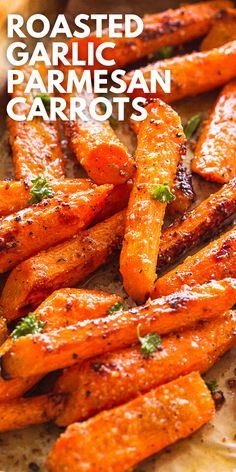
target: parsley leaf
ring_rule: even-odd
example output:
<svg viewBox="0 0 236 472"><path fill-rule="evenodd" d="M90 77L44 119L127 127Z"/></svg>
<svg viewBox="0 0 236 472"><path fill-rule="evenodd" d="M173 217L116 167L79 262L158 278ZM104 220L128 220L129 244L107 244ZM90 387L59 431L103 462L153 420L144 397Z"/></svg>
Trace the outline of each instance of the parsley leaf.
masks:
<svg viewBox="0 0 236 472"><path fill-rule="evenodd" d="M167 181L162 184L154 186L151 192L151 197L155 200L157 200L161 202L162 203L168 203L174 200L175 199L175 195L171 192Z"/></svg>
<svg viewBox="0 0 236 472"><path fill-rule="evenodd" d="M42 101L47 112L48 111L49 113L50 109L50 97L51 99L50 95L46 94L37 94L33 96L35 97L33 98L41 98Z"/></svg>
<svg viewBox="0 0 236 472"><path fill-rule="evenodd" d="M31 181L33 185L29 193L33 196L29 199L29 203L35 204L41 202L43 199L48 198L53 198L54 194L52 190L50 185L45 177L38 175L35 179L31 180Z"/></svg>
<svg viewBox="0 0 236 472"><path fill-rule="evenodd" d="M13 331L12 330L11 336L15 342L19 337L20 337L24 336L28 334L33 334L42 332L45 325L46 325L46 321L41 321L37 319L39 317L32 315L34 314L30 312L27 316L23 318Z"/></svg>
<svg viewBox="0 0 236 472"><path fill-rule="evenodd" d="M168 46L164 47L162 49L158 50L157 55L158 58L163 59L169 58L173 53L173 49L174 50L172 46Z"/></svg>
<svg viewBox="0 0 236 472"><path fill-rule="evenodd" d="M218 388L218 384L216 380L214 379L208 382L206 382L206 384L211 393L215 393Z"/></svg>
<svg viewBox="0 0 236 472"><path fill-rule="evenodd" d="M141 350L144 356L144 357L148 358L151 354L155 352L162 342L162 338L156 333L150 333L143 337L140 334L140 329L141 325L139 323L137 330L137 336L141 344Z"/></svg>
<svg viewBox="0 0 236 472"><path fill-rule="evenodd" d="M112 305L108 311L109 314L113 314L117 312L122 311L124 308L125 307L124 302L116 302L113 306Z"/></svg>
<svg viewBox="0 0 236 472"><path fill-rule="evenodd" d="M201 114L197 114L197 115L192 116L187 122L184 128L185 135L187 140L189 140L196 131L198 128L202 119L202 115Z"/></svg>

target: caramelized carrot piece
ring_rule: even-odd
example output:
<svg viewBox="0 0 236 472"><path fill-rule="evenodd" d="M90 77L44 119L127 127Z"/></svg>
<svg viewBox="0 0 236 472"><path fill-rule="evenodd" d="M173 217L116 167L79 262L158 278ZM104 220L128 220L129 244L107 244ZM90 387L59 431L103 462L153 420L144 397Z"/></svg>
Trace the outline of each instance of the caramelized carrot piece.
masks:
<svg viewBox="0 0 236 472"><path fill-rule="evenodd" d="M210 1L197 3L193 5L184 5L180 8L174 10L170 9L156 14L149 14L144 16L143 21L143 32L137 37L130 39L125 38L125 32L123 28L121 38L110 38L108 30L105 29L101 38L97 38L94 34L80 40L76 39L69 41L70 49L74 42L79 42L79 53L81 59L87 60L87 53L88 43L93 42L95 49L101 44L111 40L116 46L112 49L108 49L103 52L106 59L115 59L115 65L108 67L108 70L122 67L134 62L166 46L176 46L205 35L209 30L216 18L223 15L226 8L232 6L232 2L222 1ZM103 66L95 59L94 65L86 68L93 70L104 68L107 69L107 66Z"/></svg>
<svg viewBox="0 0 236 472"><path fill-rule="evenodd" d="M64 196L62 198L56 197L45 200L29 208L20 211L1 219L0 238L0 273L7 271L15 266L22 261L42 250L66 240L80 231L90 224L96 215L101 209L105 205L106 199L112 189L111 186L106 185L82 192L78 192L68 197Z"/></svg>
<svg viewBox="0 0 236 472"><path fill-rule="evenodd" d="M175 199L168 205L166 210L169 215L174 216L178 216L183 215L185 211L187 211L194 200L195 196L192 184L192 176L190 171L185 167L184 160L180 160L178 165L177 170L174 181L172 191L175 197ZM138 134L140 127L141 122L136 122L130 120L131 126L134 130L136 134Z"/></svg>
<svg viewBox="0 0 236 472"><path fill-rule="evenodd" d="M0 347L1 345L5 340L7 338L8 332L7 328L6 321L1 315L0 318Z"/></svg>
<svg viewBox="0 0 236 472"><path fill-rule="evenodd" d="M9 181L0 181L0 216L6 216L12 213L17 212L31 205L29 201L32 196L30 193L31 184L30 184L23 180L19 181ZM64 179L57 182L53 182L51 186L54 195L59 196L70 195L79 191L84 191L95 187L89 179Z"/></svg>
<svg viewBox="0 0 236 472"><path fill-rule="evenodd" d="M166 206L165 202L156 200L152 193L155 189L164 185L166 181L171 189L173 184L176 171L185 143L185 138L179 116L167 105L159 101L154 104L149 104L147 110L149 115L141 125L138 136L138 142L136 154L136 162L137 170L128 206L125 233L120 260L120 270L122 274L124 287L127 293L137 302L143 302L151 292L156 276L156 267L160 241L160 237Z"/></svg>
<svg viewBox="0 0 236 472"><path fill-rule="evenodd" d="M130 94L134 96L144 96L148 99L155 98L159 98L169 103L179 100L186 97L193 96L212 90L223 85L236 76L236 41L232 41L218 48L213 49L209 51L200 52L196 52L177 57L171 58L151 64L141 69L144 75L145 80L150 91L150 74L151 70L155 70L162 74L166 70L170 70L171 74L171 92L167 95L158 84L155 93L146 93L143 89L137 88ZM132 79L134 71L130 71L125 77L126 82L128 87Z"/></svg>
<svg viewBox="0 0 236 472"><path fill-rule="evenodd" d="M104 207L95 218L93 224L100 222L106 219L119 212L127 207L130 195L133 186L133 182L134 181L130 180L125 183L120 185L115 186L111 192L108 196L106 200L106 204Z"/></svg>
<svg viewBox="0 0 236 472"><path fill-rule="evenodd" d="M79 162L85 169L91 179L98 184L109 183L116 185L126 182L133 174L135 169L134 160L123 143L121 143L108 121L100 121L90 118L85 122L79 117L74 121L64 121L64 127L68 140L70 146ZM95 97L93 93L90 94L84 91L79 96L76 91L71 94L63 94L63 98L67 101L67 107L65 112L69 117L70 105L70 99L73 97L81 97L86 100L88 109L91 102ZM65 77L68 69L64 68L63 70Z"/></svg>
<svg viewBox="0 0 236 472"><path fill-rule="evenodd" d="M67 470L73 471L77 470L89 472L125 472L142 460L192 433L214 417L214 402L208 389L198 372L191 374L159 387L139 397L124 405L109 411L105 411L86 422L73 424L66 431L56 442L48 457L47 465L49 472L61 472Z"/></svg>
<svg viewBox="0 0 236 472"><path fill-rule="evenodd" d="M31 425L44 423L55 418L60 413L63 408L64 402L64 396L60 395L52 395L48 394L30 398L19 398L6 402L7 401L0 403L0 432L3 432L25 427Z"/></svg>
<svg viewBox="0 0 236 472"><path fill-rule="evenodd" d="M117 295L97 290L74 289L70 288L66 288L53 292L34 312L34 316L37 316L41 321L45 321L46 323L45 327L47 332L50 330L68 326L80 321L98 318L108 315L109 309L117 303L123 303L123 299Z"/></svg>
<svg viewBox="0 0 236 472"><path fill-rule="evenodd" d="M35 117L32 121L15 121L9 117L7 121L10 135L10 143L12 147L13 159L16 179L24 179L29 182L40 174L52 180L59 179L64 177L64 165L57 122L46 121L39 117ZM34 96L38 94L38 90L27 95L24 91L30 76L34 69L38 69L45 85L47 85L47 68L42 62L34 67L27 65L23 66L22 70L24 74L25 81L19 85L15 85L12 97L23 97L27 99L25 104L15 104L14 111L19 114L25 113L27 115L33 102Z"/></svg>
<svg viewBox="0 0 236 472"><path fill-rule="evenodd" d="M201 134L195 150L195 156L192 162L192 170L197 173L203 178L221 183L225 183L236 176L236 94L236 79L224 87L208 120Z"/></svg>
<svg viewBox="0 0 236 472"><path fill-rule="evenodd" d="M60 327L64 327L79 321L97 318L108 315L109 309L117 303L122 303L122 298L117 295L110 294L102 291L78 289L67 289L69 288L56 291L41 304L33 314L41 321L47 322L44 327L44 333ZM0 402L19 397L28 390L40 380L41 376L32 376L25 379L19 378L8 381L0 378ZM12 338L8 338L4 344L0 348L0 355L7 351L14 342Z"/></svg>
<svg viewBox="0 0 236 472"><path fill-rule="evenodd" d="M57 425L64 426L77 421L82 421L98 413L103 410L107 410L116 406L127 402L141 394L184 375L196 370L203 372L207 371L224 353L236 344L235 330L236 326L236 316L234 312L228 312L224 316L213 320L206 324L196 326L175 335L164 336L161 345L161 349L152 354L148 359L144 358L140 346L128 348L113 353L109 353L66 369L58 380L55 389L55 393L69 393L64 408L56 420Z"/></svg>
<svg viewBox="0 0 236 472"><path fill-rule="evenodd" d="M184 262L157 280L155 284L155 288L151 296L153 298L160 296L167 295L179 290L186 284L191 286L199 283L201 284L213 279L218 280L227 277L236 277L236 230L233 229L228 232L209 244L201 250L192 256L187 257Z"/></svg>
<svg viewBox="0 0 236 472"><path fill-rule="evenodd" d="M158 262L158 268L164 267L168 264L175 262L176 258L192 248L219 230L223 223L232 215L236 212L236 178L224 186L217 192L201 203L195 208L189 212L180 220L176 221L162 233Z"/></svg>
<svg viewBox="0 0 236 472"><path fill-rule="evenodd" d="M38 306L44 299L54 291L62 287L75 286L81 282L98 268L107 262L116 249L118 249L122 241L124 230L125 212L120 212L107 220L78 234L72 239L40 253L17 266L11 273L8 278L3 290L0 303L2 311L7 319L11 320L19 317Z"/></svg>
<svg viewBox="0 0 236 472"><path fill-rule="evenodd" d="M236 40L236 10L231 8L225 10L221 16L216 20L208 33L202 41L200 47L201 51L213 49L213 48L222 46L226 43L231 41Z"/></svg>
<svg viewBox="0 0 236 472"><path fill-rule="evenodd" d="M228 278L218 282L213 281L201 286L197 286L191 289L187 287L182 291L150 302L145 305L93 321L82 322L68 327L44 333L29 335L19 338L1 358L2 376L7 379L45 373L72 365L81 360L90 358L105 352L117 350L128 346L137 341L137 328L141 323L143 336L151 332L157 332L163 334L193 325L199 320L212 318L222 314L236 303L236 280Z"/></svg>

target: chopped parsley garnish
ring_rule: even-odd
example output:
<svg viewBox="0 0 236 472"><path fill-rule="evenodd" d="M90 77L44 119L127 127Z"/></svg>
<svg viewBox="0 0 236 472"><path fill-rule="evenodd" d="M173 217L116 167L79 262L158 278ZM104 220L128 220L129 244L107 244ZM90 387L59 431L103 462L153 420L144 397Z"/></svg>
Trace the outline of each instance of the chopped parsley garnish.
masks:
<svg viewBox="0 0 236 472"><path fill-rule="evenodd" d="M50 95L46 94L37 94L33 96L35 97L33 98L41 98L42 101L47 112L48 111L49 113L50 109L50 97L51 99Z"/></svg>
<svg viewBox="0 0 236 472"><path fill-rule="evenodd" d="M174 200L175 198L175 196L171 191L169 187L168 182L165 182L162 184L154 186L151 192L151 197L155 200L157 200L161 202L162 203L168 203Z"/></svg>
<svg viewBox="0 0 236 472"><path fill-rule="evenodd" d="M202 119L202 115L201 114L197 114L197 115L192 116L187 122L184 128L185 135L187 140L189 140L196 131L198 128L200 124Z"/></svg>
<svg viewBox="0 0 236 472"><path fill-rule="evenodd" d="M46 324L46 322L38 320L38 317L34 315L30 312L26 317L22 318L21 322L17 325L15 329L12 331L11 336L15 342L19 337L25 336L29 334L33 334L42 332L44 327Z"/></svg>
<svg viewBox="0 0 236 472"><path fill-rule="evenodd" d="M215 393L219 386L218 385L217 381L214 379L208 382L206 382L206 384L211 393Z"/></svg>
<svg viewBox="0 0 236 472"><path fill-rule="evenodd" d="M173 53L173 49L174 50L172 46L168 46L164 47L162 49L158 50L157 55L158 58L163 59L169 58Z"/></svg>
<svg viewBox="0 0 236 472"><path fill-rule="evenodd" d="M31 181L33 185L29 193L33 196L29 199L29 203L35 204L41 202L43 199L48 198L53 198L54 194L52 190L50 185L45 177L38 175L35 179L31 180Z"/></svg>
<svg viewBox="0 0 236 472"><path fill-rule="evenodd" d="M124 302L116 302L113 306L112 305L108 311L109 314L113 314L118 312L124 310L125 307Z"/></svg>
<svg viewBox="0 0 236 472"><path fill-rule="evenodd" d="M143 353L144 357L148 358L151 354L155 352L161 344L162 343L162 339L159 334L155 333L150 333L142 337L140 333L140 329L141 325L139 323L137 330L137 336L141 344L141 352Z"/></svg>

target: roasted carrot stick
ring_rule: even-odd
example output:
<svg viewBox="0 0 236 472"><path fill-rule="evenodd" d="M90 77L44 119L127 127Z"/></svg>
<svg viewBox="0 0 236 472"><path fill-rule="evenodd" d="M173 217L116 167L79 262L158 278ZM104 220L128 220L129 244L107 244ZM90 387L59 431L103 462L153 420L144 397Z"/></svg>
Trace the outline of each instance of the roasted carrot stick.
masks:
<svg viewBox="0 0 236 472"><path fill-rule="evenodd" d="M81 322L63 329L53 330L47 333L38 333L34 335L29 335L19 338L1 358L2 375L6 380L15 377L23 377L36 374L41 374L72 365L81 360L93 357L102 353L116 350L128 346L137 341L137 328L141 324L143 337L148 333L157 331L160 335L193 325L199 320L212 318L222 314L233 306L236 301L236 280L228 278L218 282L213 281L201 286L197 286L191 289L187 287L182 291L150 302L145 305L89 322Z"/></svg>
<svg viewBox="0 0 236 472"><path fill-rule="evenodd" d="M80 289L65 288L54 292L32 313L39 319L46 322L45 327L47 331L71 325L77 322L103 317L109 314L109 309L113 307L116 303L123 304L123 299L117 295L101 291Z"/></svg>
<svg viewBox="0 0 236 472"><path fill-rule="evenodd" d="M197 173L203 178L221 183L225 183L236 176L236 94L236 79L224 87L208 120L201 134L195 150L195 156L192 162L192 170Z"/></svg>
<svg viewBox="0 0 236 472"><path fill-rule="evenodd" d="M60 327L64 327L82 320L97 318L108 315L110 309L118 304L122 303L122 298L116 295L94 290L70 289L62 289L55 292L43 302L33 314L35 318L46 323L42 331L46 332ZM32 376L25 379L19 378L8 381L0 378L0 402L19 397L28 390L40 380L41 376ZM12 338L8 338L4 344L0 348L0 356L14 343Z"/></svg>
<svg viewBox="0 0 236 472"><path fill-rule="evenodd" d="M139 397L124 405L109 411L103 412L86 422L73 424L66 431L56 442L48 457L47 464L49 472L73 471L77 470L89 472L124 472L129 470L139 462L178 440L187 436L195 431L208 421L214 417L214 403L210 393L199 373L195 372L151 391L145 395Z"/></svg>
<svg viewBox="0 0 236 472"><path fill-rule="evenodd" d="M193 202L195 198L195 196L192 184L192 177L191 173L187 168L183 160L180 160L177 169L173 186L171 190L174 194L175 198L168 206L166 210L169 215L175 216L179 216L184 214L184 212L188 210L190 206ZM135 122L131 122L131 125L134 130L137 135L140 128L141 122L137 122L133 121ZM132 124L135 123L135 126Z"/></svg>
<svg viewBox="0 0 236 472"><path fill-rule="evenodd" d="M108 261L110 257L120 246L124 232L125 212L120 212L107 220L96 225L77 235L72 239L40 253L17 266L10 274L4 287L0 303L2 311L8 320L17 318L38 306L44 299L54 291L62 287L74 286L83 281L86 277Z"/></svg>
<svg viewBox="0 0 236 472"><path fill-rule="evenodd" d="M213 49L209 51L200 52L196 52L182 56L171 58L151 64L141 69L148 87L150 91L150 74L151 70L156 70L162 75L166 69L171 71L171 92L167 95L158 84L156 88L156 93L146 93L142 88L135 88L131 95L136 96L144 96L148 99L155 98L159 98L169 103L179 100L185 97L194 96L214 89L223 85L236 76L236 41L232 41L218 48ZM133 75L133 70L124 76L128 87L130 85Z"/></svg>
<svg viewBox="0 0 236 472"><path fill-rule="evenodd" d="M61 395L42 395L37 397L27 398L19 398L6 402L7 401L0 403L0 432L12 430L35 424L39 424L47 422L55 418L63 408L64 402L64 397Z"/></svg>
<svg viewBox="0 0 236 472"><path fill-rule="evenodd" d="M68 197L64 196L62 198L56 197L45 200L29 208L20 211L1 219L0 238L0 273L7 271L22 261L42 250L66 240L86 227L93 219L106 203L106 198L112 189L112 186L106 185L89 190L76 193Z"/></svg>
<svg viewBox="0 0 236 472"><path fill-rule="evenodd" d="M91 179L98 184L107 183L111 183L115 185L121 184L127 181L133 175L135 168L133 159L125 145L121 143L108 121L100 121L90 118L87 122L78 117L76 121L64 121L64 127L68 140L69 144L77 159L85 169ZM93 93L90 94L84 91L79 96L76 91L71 94L62 94L67 103L67 107L65 113L69 115L70 105L70 99L73 97L80 97L85 99L88 107L95 97ZM66 78L68 69L64 68L63 71ZM78 70L78 74L82 73Z"/></svg>
<svg viewBox="0 0 236 472"><path fill-rule="evenodd" d="M223 222L236 212L236 178L224 186L217 192L201 203L191 211L186 214L182 219L175 222L162 233L160 248L158 259L158 269L174 262L176 258L192 248L198 243L207 238L218 231Z"/></svg>
<svg viewBox="0 0 236 472"><path fill-rule="evenodd" d="M167 183L170 189L173 185L177 167L186 141L179 116L167 105L159 101L154 104L149 104L147 108L148 116L141 125L138 135L138 142L136 154L136 162L137 170L128 206L125 233L120 260L120 268L123 278L123 282L126 292L137 302L145 301L152 289L156 276L156 267L162 226L168 199L156 198L154 192L164 188Z"/></svg>
<svg viewBox="0 0 236 472"><path fill-rule="evenodd" d="M157 280L155 284L155 288L151 297L155 298L159 296L167 295L180 289L186 284L191 286L197 283L204 283L212 279L219 280L226 277L236 277L236 230L233 229L228 232L209 244L201 250L192 256L187 257L184 262Z"/></svg>
<svg viewBox="0 0 236 472"><path fill-rule="evenodd" d="M10 143L12 147L14 167L16 179L24 179L28 182L40 174L45 176L50 179L59 179L64 177L64 165L60 142L58 127L57 122L46 121L39 117L35 117L32 121L15 121L9 117L7 121L10 134ZM31 74L35 68L39 70L40 74L45 85L47 84L47 68L42 62L34 67L26 65L21 69L23 71L25 80L19 85L15 85L12 97L22 97L27 99L25 104L17 104L14 109L17 114L25 113L27 116L34 99L34 95L38 95L38 90L35 90L35 93L26 94L24 90Z"/></svg>
<svg viewBox="0 0 236 472"><path fill-rule="evenodd" d="M115 65L108 67L109 70L122 67L126 65L134 62L166 46L174 46L182 44L205 35L208 31L217 17L223 15L226 8L232 6L232 2L224 1L210 1L206 2L201 2L194 5L185 5L180 8L174 10L170 9L156 14L149 14L144 16L143 21L144 28L142 33L137 37L126 39L124 30L121 38L110 38L108 30L105 29L101 38L97 38L94 34L79 40L74 39L69 42L70 48L76 40L79 44L79 53L81 59L87 60L87 51L88 43L93 42L96 49L99 45L108 41L112 41L116 46L112 49L108 49L103 52L106 59L115 59ZM88 67L92 70L106 68L95 59L94 66Z"/></svg>
<svg viewBox="0 0 236 472"><path fill-rule="evenodd" d="M106 200L106 204L102 210L98 214L93 221L93 225L104 220L119 212L127 207L130 195L133 186L133 182L131 179L125 183L115 186L111 192L108 196Z"/></svg>
<svg viewBox="0 0 236 472"><path fill-rule="evenodd" d="M234 312L230 312L206 324L200 324L191 329L185 330L177 336L171 335L163 337L160 349L151 355L148 359L144 357L139 346L125 349L114 353L109 353L66 369L55 386L55 393L69 393L64 407L56 421L57 425L64 426L79 421L85 420L101 411L106 410L127 402L141 394L145 393L154 388L196 370L203 372L207 370L228 350L236 344L236 316Z"/></svg>
<svg viewBox="0 0 236 472"><path fill-rule="evenodd" d="M11 181L0 181L0 216L6 216L12 213L17 212L31 205L29 201L32 196L30 193L30 191L32 184L22 180L20 181ZM59 196L70 195L79 191L87 190L95 187L92 182L88 179L66 179L53 182L51 186L54 195Z"/></svg>
<svg viewBox="0 0 236 472"><path fill-rule="evenodd" d="M214 23L210 30L201 43L200 48L201 51L213 49L213 48L222 46L224 44L231 41L236 40L236 9L226 9Z"/></svg>

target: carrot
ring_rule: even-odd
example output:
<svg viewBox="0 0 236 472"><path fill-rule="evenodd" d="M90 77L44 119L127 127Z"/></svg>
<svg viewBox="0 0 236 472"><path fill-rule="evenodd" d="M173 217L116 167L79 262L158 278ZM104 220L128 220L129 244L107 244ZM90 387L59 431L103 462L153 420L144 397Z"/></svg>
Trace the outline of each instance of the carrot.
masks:
<svg viewBox="0 0 236 472"><path fill-rule="evenodd" d="M17 266L10 274L4 287L0 301L1 309L8 320L15 319L33 309L37 306L49 295L54 291L62 287L75 286L81 282L98 268L107 262L116 249L120 246L124 232L124 227L125 213L121 212L102 222L93 227L86 230L77 235L72 239L40 253Z"/></svg>
<svg viewBox="0 0 236 472"><path fill-rule="evenodd" d="M20 211L1 219L0 238L0 273L4 272L12 268L20 262L42 250L66 240L88 225L105 204L106 198L113 187L106 185L82 192L78 192L68 197L64 196L62 198L56 197L45 200L29 208Z"/></svg>
<svg viewBox="0 0 236 472"><path fill-rule="evenodd" d="M7 120L10 136L10 143L12 147L13 159L16 179L24 179L28 182L36 177L40 174L50 179L59 179L64 177L64 165L57 122L45 121L41 117L37 117L30 121L15 121L9 117ZM34 95L38 95L38 90L34 90L36 91L26 95L24 91L30 76L34 69L38 69L45 85L47 84L47 68L42 62L34 67L26 65L21 68L24 74L24 82L19 85L15 85L12 98L19 97L26 98L26 104L21 103L14 106L14 111L19 114L25 113L27 116L34 99Z"/></svg>
<svg viewBox="0 0 236 472"><path fill-rule="evenodd" d="M6 321L1 315L0 318L0 347L1 345L5 340L7 338L8 332L7 328Z"/></svg>
<svg viewBox="0 0 236 472"><path fill-rule="evenodd" d="M98 184L111 183L115 185L121 184L125 182L133 175L135 168L133 159L125 145L121 143L110 125L109 121L99 121L90 117L87 122L78 117L75 121L64 121L63 123L68 142L77 159L84 168L92 180ZM70 99L73 97L79 97L85 99L88 109L91 102L95 97L93 93L90 94L84 91L79 95L75 91L71 94L63 94L63 98L67 101L67 106L65 112L69 117L70 105ZM66 77L68 69L64 68L63 71ZM78 75L82 73L79 70Z"/></svg>
<svg viewBox="0 0 236 472"><path fill-rule="evenodd" d="M201 134L195 150L195 156L192 162L192 170L197 173L203 178L221 183L226 183L231 179L236 176L236 161L235 157L236 151L236 79L225 86L218 98L215 106Z"/></svg>
<svg viewBox="0 0 236 472"><path fill-rule="evenodd" d="M217 17L224 15L224 10L232 5L232 2L224 1L209 1L207 2L201 2L194 5L185 5L180 8L174 10L170 9L156 14L145 15L143 19L143 32L137 37L126 39L124 29L121 30L122 34L122 38L110 38L108 30L105 29L101 38L97 38L94 34L82 39L74 39L69 41L70 50L68 55L71 56L72 43L78 42L80 58L87 61L87 53L88 43L94 42L95 51L99 45L111 40L116 46L112 49L104 50L104 57L107 59L115 59L115 66L103 66L95 59L94 65L85 67L93 70L104 68L110 70L123 67L159 50L166 46L176 46L190 41L199 37L203 36L207 33Z"/></svg>
<svg viewBox="0 0 236 472"><path fill-rule="evenodd" d="M192 175L187 169L182 159L178 165L173 188L173 192L175 199L168 205L167 210L167 214L174 216L179 216L184 214L189 208L194 201L195 195L192 184Z"/></svg>
<svg viewBox="0 0 236 472"><path fill-rule="evenodd" d="M149 90L150 90L150 74L152 70L158 71L162 75L165 70L170 70L171 76L171 92L167 95L158 84L155 93L147 93L142 89L138 88L134 88L133 92L128 92L133 96L144 96L148 99L155 98L159 98L169 103L179 100L186 97L193 96L212 90L223 85L236 76L236 41L232 41L218 48L213 49L209 51L200 52L196 52L177 57L171 58L151 64L141 69ZM127 90L131 82L134 71L130 71L125 77L127 85Z"/></svg>
<svg viewBox="0 0 236 472"><path fill-rule="evenodd" d="M102 316L106 316L109 312L109 308L122 304L122 298L116 295L106 293L101 291L76 289L62 289L55 292L43 302L33 314L38 319L46 323L43 329L46 332L60 327L64 327L82 320L98 318ZM19 378L8 381L0 378L0 402L19 397L27 391L42 378L39 376L32 376L25 379ZM1 356L14 342L12 338L8 338L0 349Z"/></svg>
<svg viewBox="0 0 236 472"><path fill-rule="evenodd" d="M25 181L13 181L7 180L5 181L0 181L0 216L6 216L12 213L17 212L31 205L29 201L32 196L30 193L31 185ZM66 179L53 182L51 186L54 195L59 196L70 195L79 191L84 191L95 187L89 179Z"/></svg>
<svg viewBox="0 0 236 472"><path fill-rule="evenodd" d="M178 165L176 174L172 189L170 190L174 193L175 198L168 206L166 210L168 214L172 216L176 216L183 215L184 213L190 206L193 203L195 196L192 184L192 178L191 174L187 169L185 165L183 160L181 160ZM141 122L137 122L130 120L132 129L134 129L135 133L138 134L140 128Z"/></svg>
<svg viewBox="0 0 236 472"><path fill-rule="evenodd" d="M162 233L158 262L158 268L162 268L176 261L176 258L192 248L205 239L219 230L223 223L232 215L236 212L236 178L224 186L217 192L211 195L191 211L186 214L182 219L176 221Z"/></svg>
<svg viewBox="0 0 236 472"><path fill-rule="evenodd" d="M128 348L113 353L109 353L66 369L59 378L55 387L55 393L69 393L64 407L56 421L57 425L64 426L77 421L82 421L96 414L102 410L106 410L127 402L141 394L145 393L154 388L196 370L203 372L207 370L228 350L236 344L236 337L235 333L236 321L235 313L227 312L224 316L213 320L206 324L200 324L177 335L171 335L163 337L160 349L155 352L146 360L142 354L140 346Z"/></svg>
<svg viewBox="0 0 236 472"><path fill-rule="evenodd" d="M123 299L117 295L97 290L91 290L79 289L65 288L54 292L32 313L39 319L46 322L45 327L48 333L49 330L68 326L80 321L102 317L108 315L109 311L115 304L119 304L123 305Z"/></svg>
<svg viewBox="0 0 236 472"><path fill-rule="evenodd" d="M226 9L220 17L215 21L210 30L206 36L202 41L200 47L200 51L209 50L215 47L219 47L230 41L236 40L236 9Z"/></svg>
<svg viewBox="0 0 236 472"><path fill-rule="evenodd" d="M22 377L37 374L42 374L72 365L77 362L109 351L113 351L128 346L137 341L137 328L141 324L143 337L148 333L157 331L161 335L181 328L190 326L202 319L206 320L222 314L233 306L236 301L236 280L229 278L219 282L213 281L201 286L197 286L191 289L187 287L183 290L170 295L150 302L142 306L96 320L78 323L62 329L53 330L48 333L39 333L19 338L1 358L2 375L6 380L17 376Z"/></svg>
<svg viewBox="0 0 236 472"><path fill-rule="evenodd" d="M154 290L150 297L154 298L161 296L171 294L171 293L181 289L186 283L190 286L200 283L201 284L213 279L218 280L227 277L232 277L236 276L236 230L232 229L214 241L192 256L187 257L184 262L157 280Z"/></svg>
<svg viewBox="0 0 236 472"><path fill-rule="evenodd" d="M115 186L111 192L108 196L106 200L106 204L102 210L98 214L94 219L93 224L100 222L106 219L119 212L127 207L130 195L133 186L133 182L131 179L125 183Z"/></svg>
<svg viewBox="0 0 236 472"><path fill-rule="evenodd" d="M185 138L179 116L167 105L159 101L147 106L148 116L145 121L141 124L138 136L138 142L136 154L136 162L137 170L128 206L125 233L120 260L120 270L122 274L125 291L136 301L143 302L151 291L156 277L156 266L159 248L161 230L165 213L167 200L158 200L153 193L167 184L172 188L176 171L185 143Z"/></svg>
<svg viewBox="0 0 236 472"><path fill-rule="evenodd" d="M44 423L55 418L63 408L64 402L64 397L61 395L52 395L42 395L37 397L27 398L19 398L6 402L0 403L0 432L3 432L20 428L31 425Z"/></svg>
<svg viewBox="0 0 236 472"><path fill-rule="evenodd" d="M105 411L84 423L76 423L70 426L66 431L56 442L48 457L47 465L49 472L61 472L67 470L74 471L79 470L89 472L124 472L129 470L139 462L175 442L191 434L208 421L214 417L214 402L208 389L198 372L195 372L187 376L183 377L151 391L145 395L139 397L124 405L109 411Z"/></svg>

